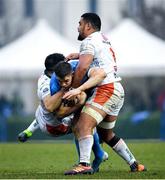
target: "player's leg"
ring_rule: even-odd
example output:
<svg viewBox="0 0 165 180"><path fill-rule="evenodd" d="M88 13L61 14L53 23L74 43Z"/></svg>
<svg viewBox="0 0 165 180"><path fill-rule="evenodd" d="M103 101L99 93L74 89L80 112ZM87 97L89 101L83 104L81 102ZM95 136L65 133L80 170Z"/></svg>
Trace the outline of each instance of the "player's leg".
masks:
<svg viewBox="0 0 165 180"><path fill-rule="evenodd" d="M113 87L113 83L111 84L105 85L95 88L93 95L87 100L86 104L83 109L81 113L80 117L77 124L76 125L76 134L79 142L80 154L80 164L81 168L79 166L78 168L78 172L76 168L70 171L68 171L65 173L66 175L75 174L79 174L85 172L86 172L86 166L89 166L90 162L91 148L92 150L93 142L93 137L91 133L92 132L94 127L95 127L106 117L107 113L105 109L104 105L109 99L113 93L114 88ZM79 169L83 169L80 171L79 170ZM83 168L83 166L84 167L84 171Z"/></svg>
<svg viewBox="0 0 165 180"><path fill-rule="evenodd" d="M135 158L129 149L124 141L116 136L115 135L112 130L115 125L116 120L119 112L122 106L123 106L124 98L124 91L120 83L116 82L118 83L115 83L107 85L105 86L110 86L109 88L113 89L112 90L109 97L103 105L102 108L108 114L106 117L106 122L103 121L98 125L105 129L105 134L102 133L104 132L99 133L103 136L102 137L101 139L106 140L104 141L108 143L108 145L112 147L116 153L120 155L130 166L132 172L139 171L143 171L147 169L143 166L145 165L138 164ZM102 98L101 98L105 87L103 86L102 85L102 90L100 89L98 89L97 94L99 94L99 96L95 97L95 101L93 102L96 104L91 103L94 105L101 108L100 106L101 104ZM102 117L104 117L103 113L102 115L101 113ZM107 98L109 94L108 92L107 96Z"/></svg>
<svg viewBox="0 0 165 180"><path fill-rule="evenodd" d="M92 163L92 167L94 172L95 172L99 171L99 167L102 162L108 160L108 153L103 150L101 146L99 136L96 130L96 128L94 129L94 133L93 135L94 141L92 149L95 157Z"/></svg>
<svg viewBox="0 0 165 180"><path fill-rule="evenodd" d="M147 169L144 166L144 165L137 163L137 162L133 154L128 147L124 140L115 135L115 132L114 134L113 129L108 129L108 127L111 128L113 128L114 123L113 122L111 123L105 122L101 122L100 127L98 127L98 131L100 132L101 137L116 153L125 160L128 165L129 165L132 172L139 171L144 171ZM106 129L102 129L105 128L106 126ZM102 127L104 128L101 128Z"/></svg>
<svg viewBox="0 0 165 180"><path fill-rule="evenodd" d="M101 137L110 147L112 147L115 152L120 156L130 165L131 171L144 171L145 169L146 168L142 165L138 164L134 156L124 141L124 140L118 137L113 133L113 129L115 126L115 125L119 112L123 105L124 99L124 92L123 88L121 84L117 82L118 83L113 83L113 92L111 96L108 101L104 104L104 107L108 115L106 117L98 126L98 130ZM100 130L99 128L100 126Z"/></svg>
<svg viewBox="0 0 165 180"><path fill-rule="evenodd" d="M94 141L93 145L92 150L94 154L94 159L92 165L93 171L95 172L99 171L99 167L101 163L107 160L108 160L108 153L103 150L101 146L100 141L98 134L96 130L94 130L93 137ZM80 154L79 143L78 139L75 138L75 142L76 148L78 155L78 159L79 157L78 163L80 160Z"/></svg>
<svg viewBox="0 0 165 180"><path fill-rule="evenodd" d="M79 119L75 126L75 131L79 142L80 158L80 162L78 166L73 168L74 169L65 172L65 175L85 174L92 174L93 172L93 170L91 166L90 165L90 160L91 152L94 140L92 132L93 132L93 130L100 121L102 121L103 117L107 114L105 112L90 105L86 106L85 106L82 111ZM99 143L99 138L98 141Z"/></svg>
<svg viewBox="0 0 165 180"><path fill-rule="evenodd" d="M108 159L108 154L106 152L105 153L101 147L99 142L99 138L97 132L95 131L93 135L94 140L93 149L92 147L95 157L95 161L94 159L93 164L92 166L95 172L96 171L97 171L99 167L99 166L103 161ZM79 96L78 98L77 96L78 102L77 104L75 103L74 107L62 106L60 108L60 113L59 111L58 115L66 115L69 111L69 113L74 111L80 108L80 106L81 106L85 103L86 95L83 91ZM78 140L79 139L75 138L75 143L79 159L80 161L80 150ZM80 113L79 109L76 113L76 118L74 118L74 122L75 121L72 125L74 126L73 124L76 124L77 120L75 119L78 119Z"/></svg>
<svg viewBox="0 0 165 180"><path fill-rule="evenodd" d="M18 139L20 142L24 142L28 140L37 129L39 129L39 125L36 119L33 120L33 121L27 129L26 129L18 135Z"/></svg>

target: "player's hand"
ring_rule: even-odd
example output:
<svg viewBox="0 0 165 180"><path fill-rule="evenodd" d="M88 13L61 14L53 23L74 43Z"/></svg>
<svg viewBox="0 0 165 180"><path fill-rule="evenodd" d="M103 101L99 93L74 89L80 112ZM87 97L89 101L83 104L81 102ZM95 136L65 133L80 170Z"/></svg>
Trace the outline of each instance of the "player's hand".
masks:
<svg viewBox="0 0 165 180"><path fill-rule="evenodd" d="M61 90L59 90L65 93L69 91L70 87L61 87Z"/></svg>
<svg viewBox="0 0 165 180"><path fill-rule="evenodd" d="M79 53L72 53L67 56L66 57L66 61L68 61L74 59L78 59L79 57Z"/></svg>
<svg viewBox="0 0 165 180"><path fill-rule="evenodd" d="M79 104L79 102L78 98L74 98L70 99L62 99L62 103L63 107L72 107L76 105L78 102Z"/></svg>
<svg viewBox="0 0 165 180"><path fill-rule="evenodd" d="M70 99L80 94L81 93L81 89L80 91L77 87L77 89L73 89L69 91L64 94L63 99Z"/></svg>

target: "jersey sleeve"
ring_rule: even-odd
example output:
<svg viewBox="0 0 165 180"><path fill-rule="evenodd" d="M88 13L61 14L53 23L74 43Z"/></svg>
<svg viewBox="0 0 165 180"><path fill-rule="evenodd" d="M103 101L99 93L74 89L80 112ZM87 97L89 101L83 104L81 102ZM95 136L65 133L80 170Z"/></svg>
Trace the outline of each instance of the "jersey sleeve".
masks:
<svg viewBox="0 0 165 180"><path fill-rule="evenodd" d="M94 55L95 51L95 49L91 39L85 39L82 43L80 47L80 54L79 52L80 55L85 54L89 54Z"/></svg>
<svg viewBox="0 0 165 180"><path fill-rule="evenodd" d="M52 77L51 75L50 86L50 94L53 95L59 91L60 91L60 85L56 77L55 73L53 73Z"/></svg>
<svg viewBox="0 0 165 180"><path fill-rule="evenodd" d="M49 87L50 83L50 79L47 77L43 75L39 78L38 83L38 89L37 90L38 98L41 100L46 96L50 94L50 85Z"/></svg>

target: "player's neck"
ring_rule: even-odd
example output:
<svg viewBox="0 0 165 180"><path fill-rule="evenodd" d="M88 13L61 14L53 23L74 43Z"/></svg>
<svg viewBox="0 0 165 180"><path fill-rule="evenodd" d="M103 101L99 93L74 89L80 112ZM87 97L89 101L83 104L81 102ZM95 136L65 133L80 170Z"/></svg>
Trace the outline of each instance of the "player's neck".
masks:
<svg viewBox="0 0 165 180"><path fill-rule="evenodd" d="M50 72L46 70L45 69L44 74L50 78L51 78L52 73L50 73Z"/></svg>

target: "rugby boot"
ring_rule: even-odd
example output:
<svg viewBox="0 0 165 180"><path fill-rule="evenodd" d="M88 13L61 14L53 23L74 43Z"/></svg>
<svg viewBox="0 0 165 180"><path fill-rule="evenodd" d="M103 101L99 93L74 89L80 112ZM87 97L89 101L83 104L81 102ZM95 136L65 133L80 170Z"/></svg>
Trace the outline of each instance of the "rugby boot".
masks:
<svg viewBox="0 0 165 180"><path fill-rule="evenodd" d="M18 135L18 140L21 142L25 142L32 136L32 132L27 130L25 130Z"/></svg>
<svg viewBox="0 0 165 180"><path fill-rule="evenodd" d="M81 164L79 164L74 167L72 168L74 169L69 170L64 173L64 175L71 175L86 174L93 174L93 170L91 166L87 165L89 166L85 166Z"/></svg>
<svg viewBox="0 0 165 180"><path fill-rule="evenodd" d="M140 164L139 163L135 161L130 167L131 168L131 172L138 172L147 171L146 167L144 165Z"/></svg>

